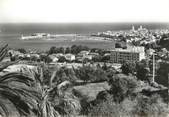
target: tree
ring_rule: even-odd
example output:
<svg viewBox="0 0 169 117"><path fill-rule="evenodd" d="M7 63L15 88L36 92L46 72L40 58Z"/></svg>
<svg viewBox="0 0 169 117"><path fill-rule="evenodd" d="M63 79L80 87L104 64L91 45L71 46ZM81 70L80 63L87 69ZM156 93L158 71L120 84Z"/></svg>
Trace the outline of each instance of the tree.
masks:
<svg viewBox="0 0 169 117"><path fill-rule="evenodd" d="M8 73L0 77L0 111L0 115L5 116L9 116L11 111L14 109L10 110L9 111L8 104L10 103L13 104L16 109L20 115L30 115L31 112L33 108L36 108L35 104L36 104L35 100L33 99L33 95L30 93L28 89L30 88L31 89L30 85L33 80L31 78L24 74L20 73ZM0 49L0 60L1 62L7 53L7 46L9 45L6 45ZM1 65L0 72L8 66L11 64L6 64L8 65ZM8 100L9 103L7 103ZM33 100L28 100L31 99Z"/></svg>
<svg viewBox="0 0 169 117"><path fill-rule="evenodd" d="M25 55L26 51L24 48L19 48L18 50L20 53L24 53Z"/></svg>
<svg viewBox="0 0 169 117"><path fill-rule="evenodd" d="M145 96L140 94L133 98L135 99L129 98L125 98L122 102L118 103L114 102L114 99L112 95L106 93L102 93L100 97L104 97L100 99L97 99L94 101L98 103L96 104L89 104L93 106L89 106L92 107L88 109L88 116L91 117L95 116L112 117L118 117L133 116L138 117L142 116L147 117L151 116L152 117L163 117L167 116L168 112L167 104L165 104L162 100L160 96L156 95L154 95L150 97ZM85 110L87 110L86 107Z"/></svg>
<svg viewBox="0 0 169 117"><path fill-rule="evenodd" d="M150 73L149 62L147 60L143 60L139 62L136 64L136 75L138 79L143 80L148 80L148 78Z"/></svg>
<svg viewBox="0 0 169 117"><path fill-rule="evenodd" d="M57 53L64 53L65 52L63 47L60 47L56 49Z"/></svg>
<svg viewBox="0 0 169 117"><path fill-rule="evenodd" d="M52 104L50 100L50 97L51 93L58 93L56 92L57 90L57 85L59 84L55 84L54 85L53 80L56 74L56 72L53 72L52 76L49 79L49 85L45 85L44 83L45 77L44 79L43 69L40 68L39 75L34 75L35 85L34 84L35 89L37 89L36 93L37 92L36 98L37 97L36 99L38 103L37 108L38 112L38 116L41 117L54 117L59 115L59 113L55 110L53 105Z"/></svg>
<svg viewBox="0 0 169 117"><path fill-rule="evenodd" d="M61 56L58 61L59 62L66 62L66 58L63 56Z"/></svg>
<svg viewBox="0 0 169 117"><path fill-rule="evenodd" d="M98 67L94 68L90 66L82 66L84 67L80 67L80 68L76 70L76 75L78 78L87 82L88 81L92 82L96 82L107 81L108 79L106 72L100 67Z"/></svg>
<svg viewBox="0 0 169 117"><path fill-rule="evenodd" d="M169 50L169 45L168 47L169 41L169 34L166 34L162 35L162 39L161 37L159 44L161 48L167 48L165 49Z"/></svg>
<svg viewBox="0 0 169 117"><path fill-rule="evenodd" d="M107 69L108 71L108 67L106 63L104 61L103 67L102 65L102 69L106 71Z"/></svg>
<svg viewBox="0 0 169 117"><path fill-rule="evenodd" d="M45 72L43 68L43 66L39 66L37 71L35 73L26 69L24 69L25 71L23 72L28 72L29 76L33 76L34 81L32 87L36 92L37 93L34 93L35 99L37 103L36 113L38 117L56 117L60 115L61 114L66 113L71 114L76 112L74 111L78 111L80 107L80 102L76 99L74 98L72 94L66 93L65 92L71 85L71 81L70 83L69 78L64 70L66 69L62 68L64 69L55 69L50 76L48 73L50 72ZM69 73L69 72L70 71L66 72ZM48 74L43 74L46 73Z"/></svg>
<svg viewBox="0 0 169 117"><path fill-rule="evenodd" d="M41 54L40 57L40 61L44 61L45 62L47 58L47 55L45 55Z"/></svg>
<svg viewBox="0 0 169 117"><path fill-rule="evenodd" d="M15 61L16 59L16 57L11 54L13 53L9 53L10 59L10 61Z"/></svg>
<svg viewBox="0 0 169 117"><path fill-rule="evenodd" d="M36 70L30 69L27 67L21 70L21 72L17 73L11 73L0 76L0 115L4 116L8 116L10 110L6 107L8 107L6 101L7 100L9 100L16 108L20 114L20 116L24 115L25 116L32 116L32 112L33 113L39 117L54 117L59 116L59 114L57 110L60 105L61 102L72 108L72 112L74 110L78 110L80 106L78 105L80 104L76 99L72 99L72 94L71 96L67 94L67 95L63 92L68 88L64 88L71 84L70 83L69 81L64 81L59 83L54 81L55 76L57 71L54 71L51 76L48 73L50 72L45 72L43 68L43 66L39 66ZM2 60L5 56L7 52L6 46L0 50L0 60ZM5 65L1 67L0 71L7 67L6 63ZM44 75L44 73L47 73L47 75ZM65 112L68 110L62 110Z"/></svg>
<svg viewBox="0 0 169 117"><path fill-rule="evenodd" d="M158 117L156 116L162 117L167 116L168 112L168 108L166 107L169 106L165 103L164 103L162 99L159 95L155 94L156 95L151 95L153 96L149 97L142 95L138 95L135 99L136 104L133 108L132 110L134 114L138 115L139 116L153 116L156 117L154 116Z"/></svg>
<svg viewBox="0 0 169 117"><path fill-rule="evenodd" d="M122 48L121 44L120 43L116 43L115 46L115 48Z"/></svg>
<svg viewBox="0 0 169 117"><path fill-rule="evenodd" d="M102 60L102 56L99 55L94 57L93 56L92 61L97 62L101 62Z"/></svg>
<svg viewBox="0 0 169 117"><path fill-rule="evenodd" d="M169 63L163 62L161 62L160 65L160 67L157 71L157 75L155 79L155 81L159 83L160 84L164 85L164 86L168 87L168 83L169 71Z"/></svg>
<svg viewBox="0 0 169 117"><path fill-rule="evenodd" d="M56 47L52 46L49 51L48 53L51 54L56 53Z"/></svg>
<svg viewBox="0 0 169 117"><path fill-rule="evenodd" d="M48 56L45 57L45 62L48 63L52 62L52 59Z"/></svg>
<svg viewBox="0 0 169 117"><path fill-rule="evenodd" d="M71 48L71 53L73 54L77 54L78 53L77 46L76 45L72 45Z"/></svg>
<svg viewBox="0 0 169 117"><path fill-rule="evenodd" d="M56 82L60 83L64 81L68 81L72 82L72 83L76 81L77 79L74 69L72 68L70 68L62 67L58 69L56 73L56 77L54 78L54 82Z"/></svg>
<svg viewBox="0 0 169 117"><path fill-rule="evenodd" d="M89 49L87 46L77 45L79 46L75 45L72 45L71 48L71 53L74 54L78 54L80 52L85 50L86 51L90 50Z"/></svg>
<svg viewBox="0 0 169 117"><path fill-rule="evenodd" d="M93 52L97 52L98 49L97 48L93 48L89 51Z"/></svg>
<svg viewBox="0 0 169 117"><path fill-rule="evenodd" d="M68 53L71 53L71 50L68 46L65 51L66 55Z"/></svg>
<svg viewBox="0 0 169 117"><path fill-rule="evenodd" d="M91 72L92 76L91 78L90 78L92 82L96 82L107 81L108 79L106 72L100 67L95 70L94 71L92 74Z"/></svg>
<svg viewBox="0 0 169 117"><path fill-rule="evenodd" d="M129 75L129 73L134 74L135 73L135 69L136 65L134 62L129 62L125 61L122 65L121 67L122 71L122 73L127 74L125 75Z"/></svg>
<svg viewBox="0 0 169 117"><path fill-rule="evenodd" d="M37 57L35 56L31 56L30 59L32 61L37 61Z"/></svg>
<svg viewBox="0 0 169 117"><path fill-rule="evenodd" d="M137 87L137 81L134 77L130 76L122 75L124 74L118 74L120 75L116 75L108 81L110 82L109 83L111 87L110 92L112 95L113 93L114 99L116 102L120 102L124 100L124 98L131 95L136 87Z"/></svg>
<svg viewBox="0 0 169 117"><path fill-rule="evenodd" d="M82 66L84 67L79 67L81 68L77 69L76 73L79 79L84 80L86 82L90 80L90 73L94 71L93 70L90 66Z"/></svg>
<svg viewBox="0 0 169 117"><path fill-rule="evenodd" d="M110 56L109 55L107 56L103 56L101 61L104 62L106 62L110 60Z"/></svg>

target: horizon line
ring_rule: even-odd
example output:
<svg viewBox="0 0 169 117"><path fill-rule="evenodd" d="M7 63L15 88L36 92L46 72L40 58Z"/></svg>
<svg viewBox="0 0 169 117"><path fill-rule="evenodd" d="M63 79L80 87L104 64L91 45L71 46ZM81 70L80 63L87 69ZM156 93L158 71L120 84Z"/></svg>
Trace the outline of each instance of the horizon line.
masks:
<svg viewBox="0 0 169 117"><path fill-rule="evenodd" d="M144 22L139 21L141 22L0 22L0 24L126 24L124 23L129 24L133 24L131 23L136 24L141 24L139 23L144 24L153 23L153 24L157 23L158 24L169 24L169 22L159 22L161 21L154 22L146 21L148 22L142 21Z"/></svg>

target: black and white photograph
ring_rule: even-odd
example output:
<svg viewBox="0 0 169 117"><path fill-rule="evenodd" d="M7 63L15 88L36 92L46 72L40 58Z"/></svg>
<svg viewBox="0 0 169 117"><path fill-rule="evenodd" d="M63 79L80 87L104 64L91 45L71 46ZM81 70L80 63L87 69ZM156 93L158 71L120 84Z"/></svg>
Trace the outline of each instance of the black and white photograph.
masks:
<svg viewBox="0 0 169 117"><path fill-rule="evenodd" d="M0 0L0 117L169 117L169 90L169 34L169 0Z"/></svg>

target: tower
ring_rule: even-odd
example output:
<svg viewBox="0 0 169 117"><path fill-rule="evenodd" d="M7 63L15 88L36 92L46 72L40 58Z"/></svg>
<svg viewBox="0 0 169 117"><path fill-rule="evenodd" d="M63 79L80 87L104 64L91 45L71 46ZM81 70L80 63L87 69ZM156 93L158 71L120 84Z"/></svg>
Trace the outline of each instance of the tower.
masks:
<svg viewBox="0 0 169 117"><path fill-rule="evenodd" d="M135 28L132 24L132 31L135 31Z"/></svg>
<svg viewBox="0 0 169 117"><path fill-rule="evenodd" d="M141 31L143 29L141 24L139 28Z"/></svg>

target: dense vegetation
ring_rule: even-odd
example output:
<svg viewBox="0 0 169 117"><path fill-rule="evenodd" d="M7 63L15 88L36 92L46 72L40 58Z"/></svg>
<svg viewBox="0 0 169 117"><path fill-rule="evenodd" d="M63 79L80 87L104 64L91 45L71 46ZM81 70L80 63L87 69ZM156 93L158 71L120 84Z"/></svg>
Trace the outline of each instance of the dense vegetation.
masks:
<svg viewBox="0 0 169 117"><path fill-rule="evenodd" d="M77 54L81 51L86 50L86 51L90 49L86 46L84 46L78 45L80 46L74 45L70 46L72 47L66 47L68 48L59 47L59 48L52 46L54 47L51 47L48 53L50 54L59 53L68 53Z"/></svg>
<svg viewBox="0 0 169 117"><path fill-rule="evenodd" d="M169 50L169 34L165 34L163 35L162 36L162 37L159 42L158 44L162 47L160 48L167 48L165 49Z"/></svg>
<svg viewBox="0 0 169 117"><path fill-rule="evenodd" d="M149 73L147 61L143 61L139 63L124 63L121 68L123 73L120 73L113 68L108 66L105 63L102 67L99 65L96 66L84 65L78 68L56 67L52 68L46 63L39 65L34 69L22 68L19 73L8 73L0 76L0 116L10 116L14 115L23 117L27 116L46 117L71 116L78 116L82 115L89 116L113 116L117 117L124 116L165 116L168 112L167 105L159 95L155 94L146 95L142 92L141 87L152 86L145 82ZM108 90L106 89L95 96L96 98L90 101L86 100L82 97L80 97L72 91L75 86L79 85L84 88L88 84L92 83L96 85L98 82L107 82L111 88ZM1 62L6 55L8 50L6 45L0 49L0 60ZM3 71L9 65L16 63L7 64L1 64L0 71ZM160 67L158 72L163 75L162 77L166 78L166 72L162 72L164 68ZM94 88L90 90L95 90ZM143 75L140 77L138 76Z"/></svg>

